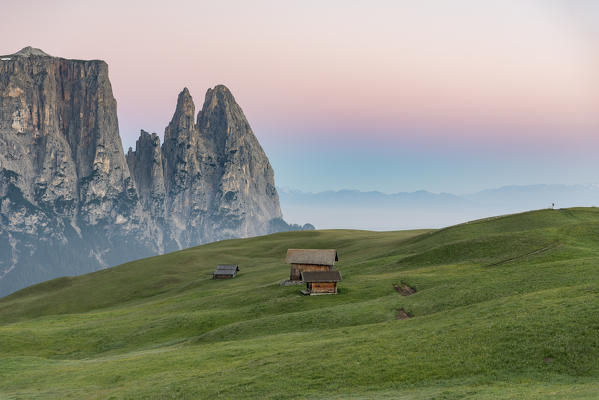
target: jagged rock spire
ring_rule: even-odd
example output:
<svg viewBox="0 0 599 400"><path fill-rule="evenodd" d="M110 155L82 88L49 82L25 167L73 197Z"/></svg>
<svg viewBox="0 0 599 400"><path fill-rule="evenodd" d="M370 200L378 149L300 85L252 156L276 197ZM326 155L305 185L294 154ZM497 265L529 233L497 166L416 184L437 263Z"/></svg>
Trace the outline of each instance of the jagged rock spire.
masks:
<svg viewBox="0 0 599 400"><path fill-rule="evenodd" d="M281 218L278 196L274 184L274 173L264 152L253 133L240 107L227 87L219 85L207 91L203 106L197 117L197 124L193 124L194 102L186 87L180 92L173 117L165 131L165 140L162 146L162 159L165 194L165 213L169 226L170 239L180 247L187 247L208 241L234 237L244 237L269 232L271 219ZM148 185L139 183L140 188Z"/></svg>
<svg viewBox="0 0 599 400"><path fill-rule="evenodd" d="M236 138L247 135L254 136L243 112L228 88L223 85L218 85L211 89L207 90L202 110L198 113L197 126L200 133L213 143L222 152L227 141Z"/></svg>
<svg viewBox="0 0 599 400"><path fill-rule="evenodd" d="M190 94L188 89L184 88L178 96L177 103L174 115L165 132L165 141L172 139L177 139L177 137L183 133L188 137L194 128L194 121L195 107L192 96Z"/></svg>
<svg viewBox="0 0 599 400"><path fill-rule="evenodd" d="M241 108L228 88L223 85L218 85L207 91L202 109L198 115L197 129L204 140L211 144L219 160L220 183L213 202L219 206L215 211L214 226L225 226L245 232L245 236L268 230L268 223L273 219L282 217L279 204L278 194L274 185L274 173L267 157L252 130ZM239 215L246 215L240 220Z"/></svg>
<svg viewBox="0 0 599 400"><path fill-rule="evenodd" d="M136 147L135 152L130 148L126 156L126 158L130 173L134 180L138 194L143 206L150 212L153 217L164 217L165 188L163 174L162 158L160 140L156 133L150 134L142 129L140 135L136 142Z"/></svg>

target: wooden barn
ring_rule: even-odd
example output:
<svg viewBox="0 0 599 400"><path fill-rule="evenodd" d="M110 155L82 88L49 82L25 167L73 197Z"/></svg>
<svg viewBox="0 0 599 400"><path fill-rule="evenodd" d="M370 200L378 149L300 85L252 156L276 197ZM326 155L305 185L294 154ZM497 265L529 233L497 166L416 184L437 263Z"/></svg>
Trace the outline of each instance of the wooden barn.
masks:
<svg viewBox="0 0 599 400"><path fill-rule="evenodd" d="M213 274L213 279L230 279L235 277L236 276L239 269L238 265L218 265L214 273Z"/></svg>
<svg viewBox="0 0 599 400"><path fill-rule="evenodd" d="M301 281L301 276L302 272L321 271L329 271L333 269L334 264L338 259L337 251L333 249L288 249L285 262L291 264L290 271L290 281Z"/></svg>
<svg viewBox="0 0 599 400"><path fill-rule="evenodd" d="M302 279L306 284L306 289L301 291L304 294L309 295L332 294L337 294L337 283L342 280L340 272L336 270L330 271L317 271L301 272Z"/></svg>

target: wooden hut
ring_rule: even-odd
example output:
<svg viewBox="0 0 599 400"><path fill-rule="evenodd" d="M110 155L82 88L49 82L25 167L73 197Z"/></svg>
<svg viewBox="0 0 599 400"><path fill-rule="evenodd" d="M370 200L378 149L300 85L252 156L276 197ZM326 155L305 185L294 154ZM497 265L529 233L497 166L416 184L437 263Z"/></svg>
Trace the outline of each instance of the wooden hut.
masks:
<svg viewBox="0 0 599 400"><path fill-rule="evenodd" d="M338 259L337 251L333 249L288 249L285 262L291 264L290 271L290 281L301 281L301 272L320 271L328 271L332 270L334 264Z"/></svg>
<svg viewBox="0 0 599 400"><path fill-rule="evenodd" d="M213 279L230 279L235 277L236 276L239 269L238 265L218 265L214 273L213 274Z"/></svg>
<svg viewBox="0 0 599 400"><path fill-rule="evenodd" d="M309 295L332 294L337 294L337 283L342 280L340 272L336 270L330 271L317 271L301 272L302 279L306 284L306 289L301 292L304 294Z"/></svg>

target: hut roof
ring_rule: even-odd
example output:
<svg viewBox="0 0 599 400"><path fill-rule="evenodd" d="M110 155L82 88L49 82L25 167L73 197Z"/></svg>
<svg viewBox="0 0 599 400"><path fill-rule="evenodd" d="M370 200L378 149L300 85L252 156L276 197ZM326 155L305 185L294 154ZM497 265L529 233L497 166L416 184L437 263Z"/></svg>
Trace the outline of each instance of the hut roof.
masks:
<svg viewBox="0 0 599 400"><path fill-rule="evenodd" d="M285 262L289 264L302 264L325 265L332 266L338 259L337 251L333 249L288 249Z"/></svg>
<svg viewBox="0 0 599 400"><path fill-rule="evenodd" d="M219 270L232 270L239 271L239 269L238 265L218 265L216 269Z"/></svg>
<svg viewBox="0 0 599 400"><path fill-rule="evenodd" d="M310 271L302 272L302 281L307 282L314 283L335 282L339 282L342 280L340 272L336 270L331 271Z"/></svg>
<svg viewBox="0 0 599 400"><path fill-rule="evenodd" d="M239 271L239 267L236 265L218 265L214 273L214 275L229 275L234 276Z"/></svg>

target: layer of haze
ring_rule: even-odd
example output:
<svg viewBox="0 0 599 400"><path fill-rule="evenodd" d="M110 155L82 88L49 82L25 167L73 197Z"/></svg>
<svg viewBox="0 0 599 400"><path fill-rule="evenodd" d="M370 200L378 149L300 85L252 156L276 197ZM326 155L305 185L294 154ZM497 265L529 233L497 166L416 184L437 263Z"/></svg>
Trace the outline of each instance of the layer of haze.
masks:
<svg viewBox="0 0 599 400"><path fill-rule="evenodd" d="M227 85L236 97L273 164L278 185L312 192L345 188L390 192L422 190L462 193L510 184L553 183L586 183L599 181L599 157L595 156L599 138L599 101L598 8L593 1L516 0L396 1L148 1L64 1L1 0L0 53L11 53L30 45L62 58L106 59L119 109L120 128L125 148L134 145L140 128L162 134L173 113L178 92L187 85L200 109L206 89L220 83Z"/></svg>

